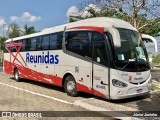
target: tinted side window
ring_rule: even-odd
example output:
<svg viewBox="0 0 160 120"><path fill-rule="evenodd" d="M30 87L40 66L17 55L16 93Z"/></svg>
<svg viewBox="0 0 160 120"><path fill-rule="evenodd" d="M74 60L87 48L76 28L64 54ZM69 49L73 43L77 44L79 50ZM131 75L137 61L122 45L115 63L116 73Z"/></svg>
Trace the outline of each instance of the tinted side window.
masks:
<svg viewBox="0 0 160 120"><path fill-rule="evenodd" d="M25 38L23 41L22 39L22 47L21 51L25 51L26 42Z"/></svg>
<svg viewBox="0 0 160 120"><path fill-rule="evenodd" d="M57 49L57 41L58 35L56 34L51 34L50 37L50 49Z"/></svg>
<svg viewBox="0 0 160 120"><path fill-rule="evenodd" d="M36 38L31 38L31 46L30 50L33 51L36 49Z"/></svg>
<svg viewBox="0 0 160 120"><path fill-rule="evenodd" d="M94 55L94 59L93 60L98 63L103 65L108 66L108 59L106 50L106 46L105 42L94 42L94 52L93 50Z"/></svg>
<svg viewBox="0 0 160 120"><path fill-rule="evenodd" d="M42 43L42 50L48 50L49 48L49 35L45 35L47 36L43 36Z"/></svg>
<svg viewBox="0 0 160 120"><path fill-rule="evenodd" d="M63 32L59 32L61 33L58 33L57 45L57 49L62 49L62 44L63 36Z"/></svg>
<svg viewBox="0 0 160 120"><path fill-rule="evenodd" d="M92 40L95 41L104 41L104 37L101 33L95 32L93 32L92 35Z"/></svg>
<svg viewBox="0 0 160 120"><path fill-rule="evenodd" d="M34 50L41 50L42 49L41 40L42 42L42 37L37 37L36 40L36 49Z"/></svg>
<svg viewBox="0 0 160 120"><path fill-rule="evenodd" d="M31 42L30 38L27 38L26 41L25 51L30 51L31 46Z"/></svg>
<svg viewBox="0 0 160 120"><path fill-rule="evenodd" d="M67 39L66 37L67 42L66 49L70 51L85 57L86 56L91 57L90 42L89 36L88 32L82 31L75 31L77 32L73 31L75 32L68 32L67 35Z"/></svg>
<svg viewBox="0 0 160 120"><path fill-rule="evenodd" d="M6 44L10 44L8 42L4 44L4 53L8 53L8 51L5 47ZM9 49L9 48L8 47L8 49Z"/></svg>
<svg viewBox="0 0 160 120"><path fill-rule="evenodd" d="M11 48L11 52L17 52L16 48L13 46ZM14 41L14 43L18 43L18 41Z"/></svg>
<svg viewBox="0 0 160 120"><path fill-rule="evenodd" d="M22 40L18 40L17 43L22 43ZM20 50L21 52L22 50L22 46Z"/></svg>

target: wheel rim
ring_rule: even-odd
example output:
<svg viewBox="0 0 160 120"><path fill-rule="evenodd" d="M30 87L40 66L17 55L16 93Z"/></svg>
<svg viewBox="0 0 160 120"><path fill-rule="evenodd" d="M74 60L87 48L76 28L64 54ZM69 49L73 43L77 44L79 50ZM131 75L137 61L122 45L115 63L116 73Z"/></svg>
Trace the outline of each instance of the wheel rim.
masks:
<svg viewBox="0 0 160 120"><path fill-rule="evenodd" d="M73 81L68 81L67 85L67 89L70 93L74 93L75 91L75 82Z"/></svg>

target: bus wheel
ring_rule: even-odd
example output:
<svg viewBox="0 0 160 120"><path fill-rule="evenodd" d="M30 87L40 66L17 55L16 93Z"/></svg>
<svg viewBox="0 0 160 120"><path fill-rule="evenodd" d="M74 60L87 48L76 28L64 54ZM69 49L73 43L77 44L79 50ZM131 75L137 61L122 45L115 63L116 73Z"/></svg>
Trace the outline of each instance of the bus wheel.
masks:
<svg viewBox="0 0 160 120"><path fill-rule="evenodd" d="M14 77L17 82L20 82L19 72L18 69L15 69L14 72Z"/></svg>
<svg viewBox="0 0 160 120"><path fill-rule="evenodd" d="M65 91L67 94L67 95L75 97L78 95L78 90L77 89L75 80L73 76L70 75L66 77L65 80L64 87Z"/></svg>

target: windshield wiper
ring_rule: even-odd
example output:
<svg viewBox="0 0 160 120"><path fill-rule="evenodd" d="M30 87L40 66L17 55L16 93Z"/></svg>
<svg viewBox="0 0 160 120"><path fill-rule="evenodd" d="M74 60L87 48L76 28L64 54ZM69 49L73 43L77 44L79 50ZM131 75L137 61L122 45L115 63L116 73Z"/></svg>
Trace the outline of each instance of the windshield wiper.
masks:
<svg viewBox="0 0 160 120"><path fill-rule="evenodd" d="M127 63L126 62L126 66L125 64L123 68L122 67L122 72L131 62L136 61L136 58L133 59L129 59Z"/></svg>
<svg viewBox="0 0 160 120"><path fill-rule="evenodd" d="M128 61L126 65L122 68L122 72L130 63L130 61Z"/></svg>

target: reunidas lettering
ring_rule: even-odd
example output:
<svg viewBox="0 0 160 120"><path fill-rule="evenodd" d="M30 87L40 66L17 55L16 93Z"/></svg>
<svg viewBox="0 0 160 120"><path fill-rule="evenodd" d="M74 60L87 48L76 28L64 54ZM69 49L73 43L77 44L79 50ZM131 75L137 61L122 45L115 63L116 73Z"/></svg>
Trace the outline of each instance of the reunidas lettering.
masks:
<svg viewBox="0 0 160 120"><path fill-rule="evenodd" d="M45 53L43 51L41 55L31 55L30 53L26 53L26 62L31 63L39 63L54 64L58 64L59 62L59 58L58 60L59 56L60 55L53 55L49 53L49 52L48 50L47 54L43 54Z"/></svg>

